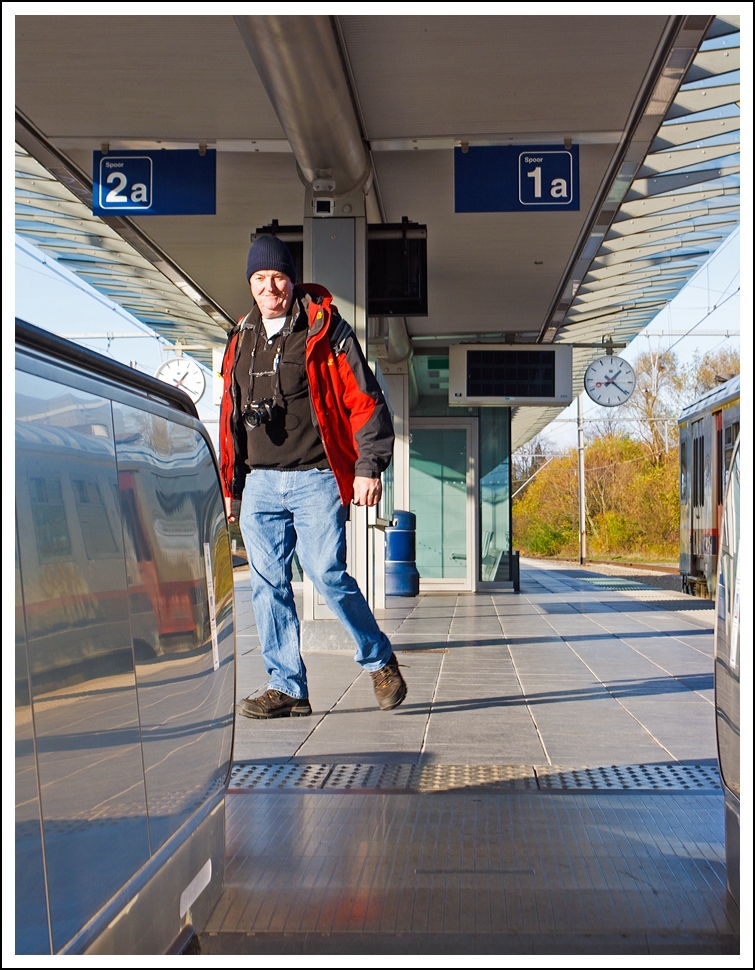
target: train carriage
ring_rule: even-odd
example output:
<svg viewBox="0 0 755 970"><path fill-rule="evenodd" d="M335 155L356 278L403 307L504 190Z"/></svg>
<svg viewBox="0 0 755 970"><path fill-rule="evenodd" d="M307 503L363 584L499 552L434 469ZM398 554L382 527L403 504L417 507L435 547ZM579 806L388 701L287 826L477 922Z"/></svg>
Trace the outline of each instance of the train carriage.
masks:
<svg viewBox="0 0 755 970"><path fill-rule="evenodd" d="M233 586L230 546L214 449L188 397L177 390L18 320L16 324L16 953L177 953L204 925L223 888L225 855L224 797L231 767L235 681Z"/></svg>
<svg viewBox="0 0 755 970"><path fill-rule="evenodd" d="M739 433L740 421L740 377L736 376L709 391L682 411L679 418L680 492L680 570L684 592L712 599L715 594L715 579L724 497L735 444Z"/></svg>

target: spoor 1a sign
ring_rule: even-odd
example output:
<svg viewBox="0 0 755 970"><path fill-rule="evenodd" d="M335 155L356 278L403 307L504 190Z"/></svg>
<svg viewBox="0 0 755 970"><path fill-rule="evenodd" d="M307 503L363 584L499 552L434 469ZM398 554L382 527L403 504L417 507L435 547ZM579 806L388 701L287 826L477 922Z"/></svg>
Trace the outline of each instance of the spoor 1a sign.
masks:
<svg viewBox="0 0 755 970"><path fill-rule="evenodd" d="M470 147L466 152L457 147L454 152L455 212L579 211L579 146L575 145L568 149L552 145L529 146L514 145Z"/></svg>
<svg viewBox="0 0 755 970"><path fill-rule="evenodd" d="M93 152L93 213L97 215L189 215L216 214L216 150L207 150L203 156L196 150L179 149L150 151L112 150L106 154Z"/></svg>
<svg viewBox="0 0 755 970"><path fill-rule="evenodd" d="M558 205L566 206L572 201L573 187L572 154L567 149L537 152L519 152L519 200L522 205L529 206Z"/></svg>

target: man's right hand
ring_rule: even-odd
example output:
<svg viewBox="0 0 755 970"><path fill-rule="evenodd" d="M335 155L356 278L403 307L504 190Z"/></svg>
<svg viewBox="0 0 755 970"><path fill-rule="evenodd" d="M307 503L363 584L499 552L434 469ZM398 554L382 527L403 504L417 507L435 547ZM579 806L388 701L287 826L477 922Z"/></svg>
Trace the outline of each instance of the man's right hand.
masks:
<svg viewBox="0 0 755 970"><path fill-rule="evenodd" d="M225 506L226 514L228 522L237 522L237 510L234 506L235 504L233 499L227 496L225 498Z"/></svg>
<svg viewBox="0 0 755 970"><path fill-rule="evenodd" d="M356 476L354 480L353 491L353 503L358 506L374 507L378 504L382 496L382 482L380 478L372 478Z"/></svg>

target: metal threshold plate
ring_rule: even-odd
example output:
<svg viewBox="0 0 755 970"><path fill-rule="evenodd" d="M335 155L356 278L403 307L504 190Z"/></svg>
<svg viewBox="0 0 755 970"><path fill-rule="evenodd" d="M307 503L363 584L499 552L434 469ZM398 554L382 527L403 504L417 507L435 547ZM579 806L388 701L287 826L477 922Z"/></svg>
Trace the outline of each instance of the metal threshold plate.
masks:
<svg viewBox="0 0 755 970"><path fill-rule="evenodd" d="M479 788L500 792L513 791L626 791L722 792L718 769L713 765L660 764L590 767L506 765L327 764L276 764L238 763L233 768L229 791L234 794L249 791L365 792L369 791L414 793L424 793Z"/></svg>

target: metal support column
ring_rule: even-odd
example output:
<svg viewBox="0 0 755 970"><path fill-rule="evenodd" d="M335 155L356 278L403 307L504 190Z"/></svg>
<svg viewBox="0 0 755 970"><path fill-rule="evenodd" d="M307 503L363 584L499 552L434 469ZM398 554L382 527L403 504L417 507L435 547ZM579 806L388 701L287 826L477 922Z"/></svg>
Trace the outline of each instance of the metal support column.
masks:
<svg viewBox="0 0 755 970"><path fill-rule="evenodd" d="M579 519L579 561L581 565L585 563L587 558L586 525L585 480L584 445L584 425L582 395L580 394L577 399L578 462Z"/></svg>
<svg viewBox="0 0 755 970"><path fill-rule="evenodd" d="M348 197L337 200L333 218L320 218L304 215L304 240L303 269L306 280L323 285L333 294L333 302L342 316L353 328L365 352L367 340L366 289L366 221L364 213L364 196L361 190ZM342 648L352 649L353 645L305 575L304 580L304 611L302 619L302 649ZM347 565L349 573L354 577L368 602L372 599L370 588L372 582L367 508L351 505L347 533ZM305 213L311 213L311 192L307 191Z"/></svg>

